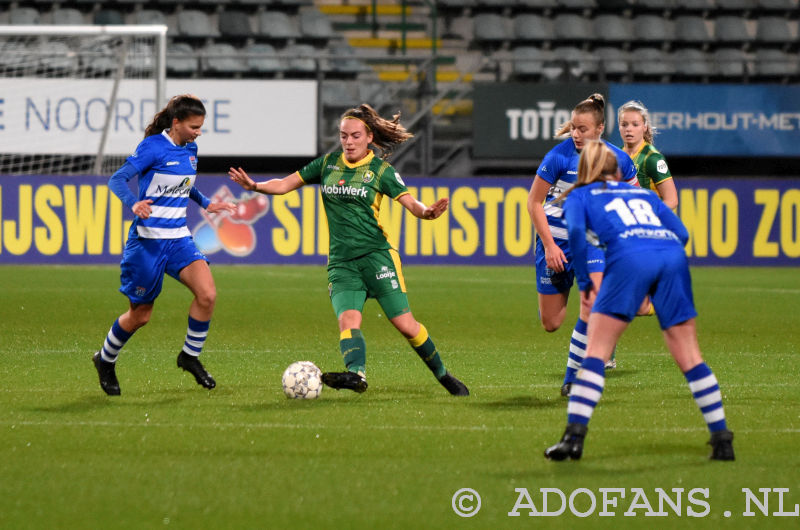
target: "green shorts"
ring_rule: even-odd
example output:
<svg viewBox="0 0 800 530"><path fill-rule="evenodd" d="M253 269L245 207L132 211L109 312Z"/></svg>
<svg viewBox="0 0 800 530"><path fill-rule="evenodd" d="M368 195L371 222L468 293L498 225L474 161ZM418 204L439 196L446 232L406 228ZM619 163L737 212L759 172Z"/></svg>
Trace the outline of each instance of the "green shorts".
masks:
<svg viewBox="0 0 800 530"><path fill-rule="evenodd" d="M381 306L387 318L391 319L402 314L410 312L399 256L394 249L375 251L355 259L333 265L328 267L329 293L337 317L347 310L356 310L361 312L367 298L375 298Z"/></svg>

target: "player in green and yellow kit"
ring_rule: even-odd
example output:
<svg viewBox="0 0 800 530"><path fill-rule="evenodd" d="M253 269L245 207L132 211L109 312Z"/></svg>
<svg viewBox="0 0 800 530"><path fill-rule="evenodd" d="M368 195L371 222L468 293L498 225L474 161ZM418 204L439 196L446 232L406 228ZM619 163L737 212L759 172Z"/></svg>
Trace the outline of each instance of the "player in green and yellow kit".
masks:
<svg viewBox="0 0 800 530"><path fill-rule="evenodd" d="M655 131L650 122L648 109L640 102L634 100L626 103L619 108L618 113L619 132L624 144L623 149L633 160L637 170L637 177L641 187L655 191L665 204L672 210L677 209L678 199L676 187L664 156L653 146L653 139Z"/></svg>
<svg viewBox="0 0 800 530"><path fill-rule="evenodd" d="M386 158L393 147L412 137L399 122L399 114L391 121L380 117L369 105L363 104L345 112L340 121L340 141L342 149L315 159L299 171L286 177L255 183L242 168L231 168L229 174L232 180L248 190L274 195L287 193L307 184L319 184L328 223L330 236L328 276L331 301L339 323L341 351L347 371L323 373L323 382L329 386L363 392L368 388L365 376L366 346L361 330L362 312L366 298L375 298L391 322L406 338L440 383L453 395L469 395L467 387L446 370L437 350L425 327L414 318L410 310L399 255L391 246L378 220L380 207L384 196L397 201L419 219L434 220L446 211L450 200L443 198L428 207L411 196L400 176L389 163L376 156L369 146L378 146Z"/></svg>

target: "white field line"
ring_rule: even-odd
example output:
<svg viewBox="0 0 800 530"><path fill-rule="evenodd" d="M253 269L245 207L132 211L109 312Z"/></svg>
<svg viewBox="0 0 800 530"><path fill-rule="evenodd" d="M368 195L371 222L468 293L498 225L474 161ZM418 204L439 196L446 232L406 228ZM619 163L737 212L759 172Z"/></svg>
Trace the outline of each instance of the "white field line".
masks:
<svg viewBox="0 0 800 530"><path fill-rule="evenodd" d="M721 386L723 391L728 388L764 388L785 387L800 388L800 382L796 381L790 382L772 382L750 383L723 383ZM510 384L478 385L470 385L470 389L482 389L486 390L501 389L521 389L554 388L560 388L560 384L554 383L538 383L536 384L524 384L514 385ZM84 394L75 390L59 390L47 388L5 389L0 388L0 393L13 394L43 393L60 394ZM686 389L684 384L663 386L661 390L673 390L677 388ZM624 384L630 387L630 381L622 382L613 381L613 384Z"/></svg>
<svg viewBox="0 0 800 530"><path fill-rule="evenodd" d="M187 424L183 423L133 422L83 421L24 421L0 421L0 425L11 426L11 430L17 427L68 427L133 428L166 428L171 429L192 428L210 428L222 430L260 429L265 430L315 430L320 431L363 430L388 431L447 431L470 432L515 431L541 431L541 426L498 426L476 425L363 425L354 430L351 426L335 426L314 424L230 422L224 423L201 423ZM626 433L642 433L663 432L676 433L693 432L702 430L701 426L681 428L677 427L667 429L650 427L634 428L625 428L613 427L603 428L603 431ZM737 428L736 433L784 433L791 434L800 433L800 428L775 428L755 429Z"/></svg>

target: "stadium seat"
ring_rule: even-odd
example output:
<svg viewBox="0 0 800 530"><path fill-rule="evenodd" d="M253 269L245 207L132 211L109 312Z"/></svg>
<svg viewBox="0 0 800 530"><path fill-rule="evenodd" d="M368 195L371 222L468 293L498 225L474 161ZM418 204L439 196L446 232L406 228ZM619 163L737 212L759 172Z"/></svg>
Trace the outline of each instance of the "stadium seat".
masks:
<svg viewBox="0 0 800 530"><path fill-rule="evenodd" d="M660 16L671 12L677 5L677 0L637 0L636 7L637 12L642 13L647 12L657 14Z"/></svg>
<svg viewBox="0 0 800 530"><path fill-rule="evenodd" d="M170 75L183 76L195 75L198 71L198 60L197 55L191 45L187 43L179 43L168 43L166 63L167 70Z"/></svg>
<svg viewBox="0 0 800 530"><path fill-rule="evenodd" d="M573 13L558 14L554 19L555 34L557 39L563 44L576 43L585 43L591 41L595 38L594 28L589 18Z"/></svg>
<svg viewBox="0 0 800 530"><path fill-rule="evenodd" d="M149 43L138 41L133 41L128 49L126 63L128 73L139 75L152 72L154 68L154 58L153 46Z"/></svg>
<svg viewBox="0 0 800 530"><path fill-rule="evenodd" d="M317 54L313 46L306 44L289 44L282 51L282 55L286 58L287 64L287 71L296 74L312 74L317 72L317 69L324 70L325 66L320 60L318 64Z"/></svg>
<svg viewBox="0 0 800 530"><path fill-rule="evenodd" d="M40 61L40 66L51 75L58 76L77 69L78 65L78 59L76 55L64 41L49 41L45 40L39 44L40 51L43 52ZM5 51L0 51L1 54Z"/></svg>
<svg viewBox="0 0 800 530"><path fill-rule="evenodd" d="M238 51L234 46L228 43L210 43L205 49L201 60L203 68L203 72L207 74L240 74L246 72L248 68Z"/></svg>
<svg viewBox="0 0 800 530"><path fill-rule="evenodd" d="M716 18L714 35L716 43L721 45L744 44L751 42L754 38L749 31L745 19L739 16L734 16L724 15Z"/></svg>
<svg viewBox="0 0 800 530"><path fill-rule="evenodd" d="M86 69L104 75L117 69L119 62L118 54L105 42L101 41L96 41L91 45L87 51L91 52L91 55L83 55L81 61L81 66Z"/></svg>
<svg viewBox="0 0 800 530"><path fill-rule="evenodd" d="M473 41L475 37L474 30L474 18L470 16L464 16L462 17L457 17L452 19L447 29L447 34L441 36L444 38L454 38L461 39L467 42Z"/></svg>
<svg viewBox="0 0 800 530"><path fill-rule="evenodd" d="M168 25L167 16L161 11L153 9L142 9L133 13L132 20L134 24L153 25ZM173 30L177 28L169 28Z"/></svg>
<svg viewBox="0 0 800 530"><path fill-rule="evenodd" d="M242 41L252 36L253 32L250 21L250 17L246 13L236 10L230 10L226 9L218 14L218 27L220 35L226 40L237 41Z"/></svg>
<svg viewBox="0 0 800 530"><path fill-rule="evenodd" d="M121 12L114 9L102 9L94 13L93 20L94 25L124 25L125 23L124 18Z"/></svg>
<svg viewBox="0 0 800 530"><path fill-rule="evenodd" d="M749 74L748 61L747 54L742 50L738 48L721 48L714 51L713 55L717 75L728 80L733 79L741 79Z"/></svg>
<svg viewBox="0 0 800 530"><path fill-rule="evenodd" d="M356 56L354 49L344 41L340 41L332 44L327 48L327 53L335 56L328 61L330 66L330 73L349 76L355 76L362 73L372 72L371 68Z"/></svg>
<svg viewBox="0 0 800 530"><path fill-rule="evenodd" d="M12 73L17 73L25 67L25 57L27 53L27 45L23 42L12 40L6 40L0 43L0 68L3 72Z"/></svg>
<svg viewBox="0 0 800 530"><path fill-rule="evenodd" d="M632 72L635 78L663 78L676 73L675 65L669 54L658 48L640 48L631 54Z"/></svg>
<svg viewBox="0 0 800 530"><path fill-rule="evenodd" d="M755 40L763 44L791 46L796 41L796 37L792 35L792 32L789 25L789 21L782 17L770 16L757 18Z"/></svg>
<svg viewBox="0 0 800 530"><path fill-rule="evenodd" d="M552 41L555 37L554 27L550 19L544 17L536 14L520 14L513 18L514 32L515 39L519 42L526 43L540 43Z"/></svg>
<svg viewBox="0 0 800 530"><path fill-rule="evenodd" d="M759 77L772 79L777 78L789 80L797 77L800 71L796 54L789 53L776 49L759 49L755 52L754 65L754 74Z"/></svg>
<svg viewBox="0 0 800 530"><path fill-rule="evenodd" d="M797 11L800 7L800 2L797 0L757 0L757 5L760 11L772 13L780 15L785 15L790 16L794 14L796 17Z"/></svg>
<svg viewBox="0 0 800 530"><path fill-rule="evenodd" d="M706 21L703 17L695 15L683 15L676 17L674 22L675 38L676 45L688 44L694 46L699 45L709 45L713 40L710 34Z"/></svg>
<svg viewBox="0 0 800 530"><path fill-rule="evenodd" d="M326 42L339 36L333 28L330 18L315 8L303 9L299 14L299 27L303 40L315 42Z"/></svg>
<svg viewBox="0 0 800 530"><path fill-rule="evenodd" d="M599 68L598 63L594 58L594 56L585 51L573 46L561 46L553 49L552 54L552 61L559 62L564 66L564 71L568 73L571 79L581 79L589 76L593 76L597 73Z"/></svg>
<svg viewBox="0 0 800 530"><path fill-rule="evenodd" d="M599 73L601 77L606 77L616 79L622 79L626 77L630 74L630 54L618 47L602 46L594 49L594 54L599 60Z"/></svg>
<svg viewBox="0 0 800 530"><path fill-rule="evenodd" d="M301 36L295 20L287 14L279 11L265 11L258 14L257 35L261 37L276 41L286 41L291 39L295 39Z"/></svg>
<svg viewBox="0 0 800 530"><path fill-rule="evenodd" d="M272 45L267 43L254 43L247 46L243 49L243 56L250 71L259 74L275 74L286 71L286 68L281 58Z"/></svg>
<svg viewBox="0 0 800 530"><path fill-rule="evenodd" d="M634 17L633 22L634 35L637 41L643 42L647 46L658 44L668 46L675 38L675 30L673 22L657 15L646 14Z"/></svg>
<svg viewBox="0 0 800 530"><path fill-rule="evenodd" d="M512 49L512 75L517 79L539 78L543 75L545 62L551 60L552 56L551 52L547 50L543 50L532 46L520 46Z"/></svg>
<svg viewBox="0 0 800 530"><path fill-rule="evenodd" d="M672 56L675 66L675 74L679 77L688 80L695 81L699 79L707 79L713 76L714 72L712 65L707 54L699 49L683 48L673 52Z"/></svg>
<svg viewBox="0 0 800 530"><path fill-rule="evenodd" d="M212 24L207 14L202 11L191 9L185 9L177 13L177 27L179 35L183 37L204 38L218 36L218 33Z"/></svg>
<svg viewBox="0 0 800 530"><path fill-rule="evenodd" d="M81 12L73 8L62 8L64 7L54 9L51 14L52 22L55 25L81 25L86 23Z"/></svg>
<svg viewBox="0 0 800 530"><path fill-rule="evenodd" d="M628 18L613 14L600 14L593 21L594 32L597 43L629 43L634 40L634 36L632 24Z"/></svg>
<svg viewBox="0 0 800 530"><path fill-rule="evenodd" d="M487 47L496 47L509 40L513 35L513 24L510 19L501 15L487 13L479 14L474 17L474 26L475 40L480 46Z"/></svg>
<svg viewBox="0 0 800 530"><path fill-rule="evenodd" d="M40 24L40 13L34 8L28 7L14 7L9 10L9 24L14 25L23 25Z"/></svg>

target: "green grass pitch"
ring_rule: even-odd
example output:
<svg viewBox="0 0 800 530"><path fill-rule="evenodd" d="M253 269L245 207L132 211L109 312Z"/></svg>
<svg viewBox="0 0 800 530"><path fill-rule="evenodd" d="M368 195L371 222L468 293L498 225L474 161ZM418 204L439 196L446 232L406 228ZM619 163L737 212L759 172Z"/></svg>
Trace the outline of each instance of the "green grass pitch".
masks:
<svg viewBox="0 0 800 530"><path fill-rule="evenodd" d="M800 516L791 514L800 502L800 370L798 306L800 274L791 268L695 268L693 274L701 349L720 382L730 428L735 432L736 462L708 462L707 430L682 377L666 352L655 318L638 318L618 344L618 370L609 373L604 395L595 413L581 462L546 462L541 452L561 436L567 403L559 394L569 337L577 311L575 295L564 328L549 335L538 325L533 267L407 267L405 271L413 314L428 327L448 368L472 389L470 398L453 398L444 391L371 300L364 313L369 390L362 395L325 389L317 401L291 401L282 396L280 380L283 369L295 360L311 360L324 370L341 370L336 322L328 300L324 266L213 267L219 298L203 360L219 384L213 391L204 390L174 364L185 333L190 292L168 278L150 323L125 346L117 367L123 395L111 398L101 392L90 357L128 301L118 292L118 267L2 267L0 278L0 528L716 528L797 528ZM569 501L562 515L530 517L530 507L508 516L521 497L524 487L540 513L544 509L542 489L560 490ZM460 488L472 488L481 496L481 509L469 519L455 514L452 497ZM601 516L602 488L623 488L612 516ZM659 501L658 488L682 500L677 510ZM767 516L741 489L768 499ZM548 494L549 510L562 506L556 492ZM465 511L476 506L475 496L460 501ZM647 503L663 516L645 516Z"/></svg>

